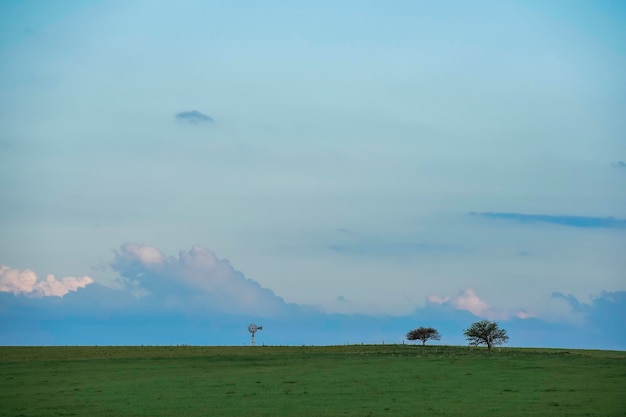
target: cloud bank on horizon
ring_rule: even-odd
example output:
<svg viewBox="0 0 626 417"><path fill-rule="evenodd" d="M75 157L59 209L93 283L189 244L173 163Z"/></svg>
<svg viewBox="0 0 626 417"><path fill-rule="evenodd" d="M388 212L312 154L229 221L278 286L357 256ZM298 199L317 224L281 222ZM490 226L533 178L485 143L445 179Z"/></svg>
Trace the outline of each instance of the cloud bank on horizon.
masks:
<svg viewBox="0 0 626 417"><path fill-rule="evenodd" d="M142 344L161 343L164 337L169 343L238 344L243 338L236 329L247 320L265 320L276 333L267 339L270 344L299 344L305 340L310 343L308 328L317 329L317 343L326 344L375 342L401 343L406 330L401 327L426 322L437 326L450 335L442 343L461 344L459 327L484 318L501 321L505 327L519 329L520 334L513 337L518 346L565 346L625 348L626 340L618 330L621 315L626 309L626 292L604 292L589 304L562 293L551 294L549 302L562 305L561 315L541 315L520 311L508 311L490 306L469 287L454 297L430 295L422 306L409 314L394 317L331 313L314 306L285 303L283 299L232 267L227 260L219 259L206 248L196 246L175 256L167 256L157 248L149 245L126 243L116 252L109 266L118 275L116 285L108 286L95 282L89 277L56 280L51 276L41 283L31 270L17 271L3 265L0 269L0 298L3 302L2 325L6 332L0 339L1 344L81 343L114 344L127 339ZM173 326L187 327L190 320L202 327L217 323L224 334L210 338L191 330L171 332L166 329ZM100 336L75 335L68 329L77 326L91 326ZM582 326L592 326L594 338L577 340ZM46 332L19 332L24 327L28 329L44 327ZM364 334L360 326L374 326L370 334ZM136 325L144 328L137 340ZM147 323L155 327L152 332L145 332ZM50 304L45 299L67 299ZM169 322L165 329L153 323ZM341 329L340 334L327 329Z"/></svg>
<svg viewBox="0 0 626 417"><path fill-rule="evenodd" d="M580 2L423 3L297 2L274 0L242 7L234 2L212 4L199 0L136 2L0 3L0 317L5 343L87 343L205 340L196 332L212 330L209 343L236 343L250 317L259 317L295 336L272 339L277 343L364 341L356 329L370 322L371 340L398 340L410 326L440 324L445 343L464 343L451 336L475 318L494 318L518 329L512 344L580 345L575 332L599 332L595 347L624 347L622 338L608 336L623 303L626 236L626 127L623 123L626 63L626 6L607 0Z"/></svg>

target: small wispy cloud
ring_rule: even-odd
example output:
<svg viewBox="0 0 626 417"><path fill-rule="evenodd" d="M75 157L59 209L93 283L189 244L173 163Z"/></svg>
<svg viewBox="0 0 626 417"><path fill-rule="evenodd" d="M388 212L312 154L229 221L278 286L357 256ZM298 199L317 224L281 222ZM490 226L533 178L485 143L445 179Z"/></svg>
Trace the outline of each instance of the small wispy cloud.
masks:
<svg viewBox="0 0 626 417"><path fill-rule="evenodd" d="M448 251L453 248L443 245L413 242L387 242L361 241L359 242L348 242L332 244L328 247L331 251L347 255L370 256L407 256L415 254Z"/></svg>
<svg viewBox="0 0 626 417"><path fill-rule="evenodd" d="M206 114L196 110L186 111L180 112L175 115L176 120L177 120L193 124L209 123L213 123L214 119L210 116Z"/></svg>
<svg viewBox="0 0 626 417"><path fill-rule="evenodd" d="M348 228L336 228L335 231L342 234L351 235L355 235L356 233L357 232L353 230Z"/></svg>
<svg viewBox="0 0 626 417"><path fill-rule="evenodd" d="M62 297L71 291L75 291L80 288L83 288L93 283L93 279L87 276L81 277L65 277L57 280L54 275L48 275L44 281L38 279L36 274L32 271L28 269L24 270L17 270L4 265L0 265L0 292L8 292L16 295L23 294L38 297L55 296Z"/></svg>
<svg viewBox="0 0 626 417"><path fill-rule="evenodd" d="M622 161L618 161L614 163L613 162L613 166L617 168L626 168L626 162Z"/></svg>
<svg viewBox="0 0 626 417"><path fill-rule="evenodd" d="M477 216L488 219L513 221L521 223L546 223L569 227L584 228L626 228L626 220L612 217L600 217L578 216L531 214L513 213L505 212L473 212L469 215Z"/></svg>

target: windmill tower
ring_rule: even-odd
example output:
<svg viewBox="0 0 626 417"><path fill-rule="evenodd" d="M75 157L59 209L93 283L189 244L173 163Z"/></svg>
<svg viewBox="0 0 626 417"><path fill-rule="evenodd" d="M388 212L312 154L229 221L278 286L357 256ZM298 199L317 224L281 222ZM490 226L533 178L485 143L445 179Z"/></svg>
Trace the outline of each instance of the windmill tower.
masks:
<svg viewBox="0 0 626 417"><path fill-rule="evenodd" d="M248 326L248 330L251 335L251 346L255 346L255 334L258 330L262 330L264 328L261 326L257 326L257 325L253 323Z"/></svg>

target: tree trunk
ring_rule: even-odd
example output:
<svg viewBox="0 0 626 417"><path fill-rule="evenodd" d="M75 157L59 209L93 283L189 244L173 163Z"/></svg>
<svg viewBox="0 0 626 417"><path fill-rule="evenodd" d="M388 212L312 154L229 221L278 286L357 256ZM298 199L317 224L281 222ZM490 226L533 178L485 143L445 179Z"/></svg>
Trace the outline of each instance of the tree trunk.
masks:
<svg viewBox="0 0 626 417"><path fill-rule="evenodd" d="M425 346L425 342L427 341L423 340L422 339L423 346Z"/></svg>

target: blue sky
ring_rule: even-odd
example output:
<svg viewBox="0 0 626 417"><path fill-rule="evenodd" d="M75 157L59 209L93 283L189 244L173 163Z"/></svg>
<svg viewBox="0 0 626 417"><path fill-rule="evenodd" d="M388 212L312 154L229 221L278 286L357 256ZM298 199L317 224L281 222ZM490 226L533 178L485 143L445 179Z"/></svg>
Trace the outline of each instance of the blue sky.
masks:
<svg viewBox="0 0 626 417"><path fill-rule="evenodd" d="M271 344L311 344L401 342L408 330L422 325L439 327L445 344L464 344L461 330L482 317L499 321L510 333L512 345L626 349L622 323L626 304L626 57L626 7L619 1L340 2L70 1L0 1L0 344L246 344L248 322L265 324L259 342Z"/></svg>

